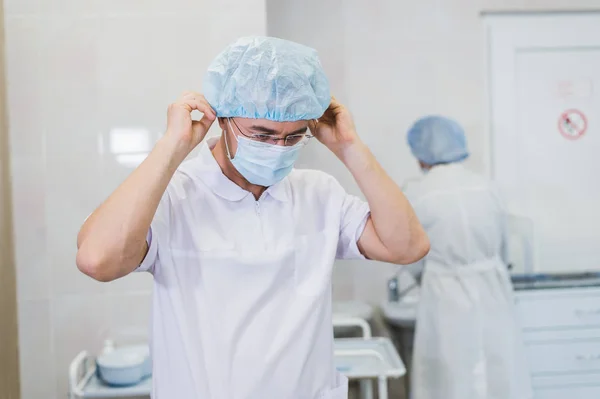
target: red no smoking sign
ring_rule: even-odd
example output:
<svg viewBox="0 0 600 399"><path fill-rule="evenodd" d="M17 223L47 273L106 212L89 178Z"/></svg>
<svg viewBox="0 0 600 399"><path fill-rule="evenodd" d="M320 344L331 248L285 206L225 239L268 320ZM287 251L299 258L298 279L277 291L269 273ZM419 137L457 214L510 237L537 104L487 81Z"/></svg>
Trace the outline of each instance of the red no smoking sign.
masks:
<svg viewBox="0 0 600 399"><path fill-rule="evenodd" d="M564 137L570 140L576 140L582 137L587 131L588 123L586 116L580 111L575 109L570 109L561 114L558 123L559 131Z"/></svg>

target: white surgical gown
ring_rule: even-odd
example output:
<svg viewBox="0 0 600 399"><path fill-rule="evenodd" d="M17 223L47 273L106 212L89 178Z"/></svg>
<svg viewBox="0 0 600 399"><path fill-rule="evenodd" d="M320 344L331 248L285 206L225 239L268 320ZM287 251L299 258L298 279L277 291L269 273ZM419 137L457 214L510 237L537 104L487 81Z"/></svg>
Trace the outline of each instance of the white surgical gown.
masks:
<svg viewBox="0 0 600 399"><path fill-rule="evenodd" d="M430 239L431 251L425 259L425 270L422 282L421 297L417 318L412 375L412 399L526 399L532 397L529 374L525 362L520 330L516 318L512 286L505 261L506 241L505 214L499 197L489 182L458 164L436 166L418 183L411 184L407 189L407 194Z"/></svg>

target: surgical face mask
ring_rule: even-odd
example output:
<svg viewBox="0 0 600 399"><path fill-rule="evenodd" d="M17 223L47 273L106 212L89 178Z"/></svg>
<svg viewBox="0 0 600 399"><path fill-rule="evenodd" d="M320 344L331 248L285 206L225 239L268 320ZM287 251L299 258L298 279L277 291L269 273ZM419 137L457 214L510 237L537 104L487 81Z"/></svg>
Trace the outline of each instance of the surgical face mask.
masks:
<svg viewBox="0 0 600 399"><path fill-rule="evenodd" d="M285 178L292 170L294 164L298 158L300 149L305 145L302 143L292 146L282 146L270 144L252 140L245 137L238 136L233 133L231 122L228 119L229 130L237 142L237 149L235 157L231 157L227 139L225 139L226 148L228 157L235 168L246 180L252 184L267 187L274 185Z"/></svg>

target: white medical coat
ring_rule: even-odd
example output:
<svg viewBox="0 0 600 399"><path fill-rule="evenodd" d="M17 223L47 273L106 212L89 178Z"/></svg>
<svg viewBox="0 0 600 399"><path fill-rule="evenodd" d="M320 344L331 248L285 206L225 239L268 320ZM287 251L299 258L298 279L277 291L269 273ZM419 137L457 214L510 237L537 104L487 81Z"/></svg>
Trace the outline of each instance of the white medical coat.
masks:
<svg viewBox="0 0 600 399"><path fill-rule="evenodd" d="M331 275L335 258L361 258L357 243L369 214L367 203L348 195L332 177L317 171L295 170L283 181L269 188L258 200L225 177L209 149L216 143L214 139L202 144L198 156L182 164L169 185L152 222L149 252L139 269L154 274L154 288L152 319L153 399L347 399L347 380L335 370L333 359L333 340L331 306Z"/></svg>
<svg viewBox="0 0 600 399"><path fill-rule="evenodd" d="M505 211L496 191L487 180L469 171L459 164L435 166L422 180L407 187L406 193L431 241L431 250L426 258L417 319L412 374L412 399L524 399L532 397L528 370L525 364L524 349L516 316L512 286L506 264L506 232Z"/></svg>

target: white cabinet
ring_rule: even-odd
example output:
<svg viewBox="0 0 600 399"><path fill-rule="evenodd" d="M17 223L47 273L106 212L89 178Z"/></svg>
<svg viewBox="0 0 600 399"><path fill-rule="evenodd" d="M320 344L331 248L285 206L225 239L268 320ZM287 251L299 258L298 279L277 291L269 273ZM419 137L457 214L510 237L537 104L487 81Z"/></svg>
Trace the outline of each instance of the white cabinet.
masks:
<svg viewBox="0 0 600 399"><path fill-rule="evenodd" d="M592 398L596 399L600 397L600 386L581 386L575 387L566 385L558 388L542 389L536 390L534 398L537 399L577 399Z"/></svg>
<svg viewBox="0 0 600 399"><path fill-rule="evenodd" d="M575 330L568 339L557 339L545 341L539 339L534 332L527 334L527 356L531 370L538 375L548 375L552 374L556 375L574 373L590 373L588 372L600 373L600 334L600 330L595 330L596 337L583 340Z"/></svg>
<svg viewBox="0 0 600 399"><path fill-rule="evenodd" d="M597 374L577 374L575 375L551 376L533 377L533 384L535 391L535 399L577 399L600 398L600 387L597 382Z"/></svg>
<svg viewBox="0 0 600 399"><path fill-rule="evenodd" d="M523 335L536 399L562 399L566 398L583 399L596 399L600 397L600 288L559 289L518 291L516 300L518 314L523 330Z"/></svg>
<svg viewBox="0 0 600 399"><path fill-rule="evenodd" d="M586 327L600 327L600 289L569 289L563 290L552 289L548 290L527 291L519 292L517 299L519 316L523 330L531 330Z"/></svg>

